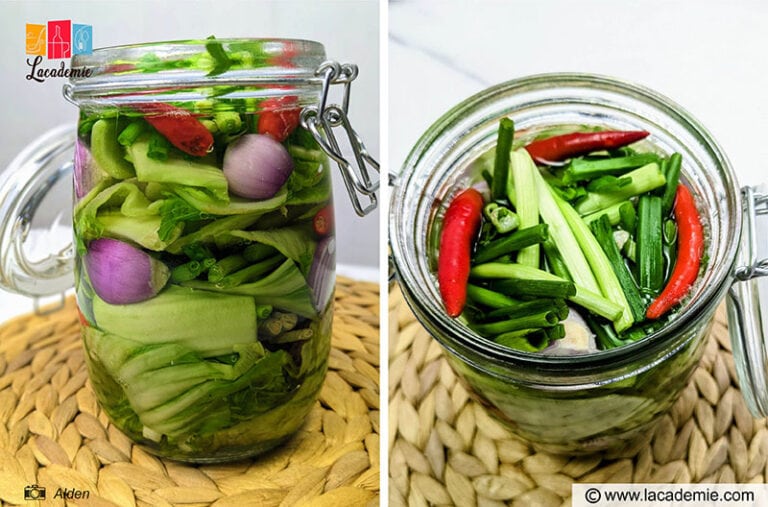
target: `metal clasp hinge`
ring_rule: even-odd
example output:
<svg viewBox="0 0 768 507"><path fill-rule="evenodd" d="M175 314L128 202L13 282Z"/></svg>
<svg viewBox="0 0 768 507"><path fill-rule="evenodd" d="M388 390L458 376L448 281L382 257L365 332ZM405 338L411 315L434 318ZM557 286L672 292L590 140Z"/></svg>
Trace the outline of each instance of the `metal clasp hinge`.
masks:
<svg viewBox="0 0 768 507"><path fill-rule="evenodd" d="M768 215L768 194L760 193L756 192L753 187L747 186L742 189L743 198L746 206L745 213L745 231L747 235L747 258L745 264L736 268L733 275L739 280L747 280L768 275L768 258L758 259L758 248L757 215Z"/></svg>
<svg viewBox="0 0 768 507"><path fill-rule="evenodd" d="M322 64L315 73L317 77L322 77L322 93L319 105L305 107L301 113L301 125L310 132L323 149L338 165L355 211L360 216L365 216L377 207L377 199L375 193L379 187L379 179L373 180L368 169L373 168L378 174L380 165L367 151L363 142L352 127L347 115L351 84L358 75L357 65L329 61ZM341 126L355 159L355 167L344 157L333 129ZM344 92L342 105L328 104L328 94L333 84L344 84ZM369 200L365 206L361 201L361 197Z"/></svg>

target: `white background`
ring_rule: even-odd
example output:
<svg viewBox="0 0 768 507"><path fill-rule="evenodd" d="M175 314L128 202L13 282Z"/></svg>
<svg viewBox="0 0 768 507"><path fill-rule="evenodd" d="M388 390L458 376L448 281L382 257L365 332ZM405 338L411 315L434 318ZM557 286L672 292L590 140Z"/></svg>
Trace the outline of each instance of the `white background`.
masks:
<svg viewBox="0 0 768 507"><path fill-rule="evenodd" d="M768 3L755 1L691 1L525 0L517 1L393 2L389 4L389 150L391 167L399 168L411 147L429 125L452 106L492 84L542 72L584 72L610 75L649 86L686 108L707 127L727 153L743 185L768 182Z"/></svg>
<svg viewBox="0 0 768 507"><path fill-rule="evenodd" d="M0 58L2 73L0 88L2 119L0 123L0 172L4 169L20 149L41 133L57 125L76 121L78 109L62 98L61 91L65 78L49 78L44 84L26 80L25 23L45 24L48 20L71 19L73 23L92 25L94 48L131 43L208 37L276 37L309 39L324 43L329 59L359 64L360 74L352 88L350 119L374 156L379 158L379 3L375 0L319 1L311 0L247 1L213 1L4 1L0 2L0 17L3 29L0 33ZM347 266L361 266L368 269L349 271L370 278L378 268L379 239L378 212L363 219L357 217L351 206L341 179L334 164L334 184L338 246L336 261ZM0 318L9 313L7 301L0 295ZM60 60L45 60L44 67L58 67Z"/></svg>

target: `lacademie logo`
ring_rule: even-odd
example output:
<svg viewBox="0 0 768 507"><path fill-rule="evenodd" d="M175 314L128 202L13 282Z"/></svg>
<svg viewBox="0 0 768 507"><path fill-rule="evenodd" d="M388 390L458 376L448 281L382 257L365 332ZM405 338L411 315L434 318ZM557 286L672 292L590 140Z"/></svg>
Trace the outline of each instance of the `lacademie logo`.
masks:
<svg viewBox="0 0 768 507"><path fill-rule="evenodd" d="M27 57L27 64L31 69L25 79L43 83L47 77L90 77L92 70L85 68L66 69L64 62L60 62L59 68L40 68L45 55L48 60L61 59L67 59L74 55L92 53L92 25L74 24L69 20L55 20L47 22L47 25L26 23L26 54L35 56L34 60Z"/></svg>

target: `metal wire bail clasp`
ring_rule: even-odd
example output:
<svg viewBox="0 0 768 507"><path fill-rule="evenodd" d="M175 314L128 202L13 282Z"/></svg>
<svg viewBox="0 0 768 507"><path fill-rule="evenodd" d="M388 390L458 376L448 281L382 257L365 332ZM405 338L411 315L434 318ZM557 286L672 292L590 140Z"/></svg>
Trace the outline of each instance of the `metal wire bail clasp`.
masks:
<svg viewBox="0 0 768 507"><path fill-rule="evenodd" d="M766 338L766 313L761 303L764 299L766 286L764 276L768 275L768 261L765 257L766 217L768 213L768 195L762 186L757 189L748 186L742 188L743 208L742 235L737 256L737 266L733 272L734 280L729 290L727 304L729 331L733 352L734 362L744 398L751 413L756 417L762 418L768 415L768 371L765 367L768 362L768 342Z"/></svg>
<svg viewBox="0 0 768 507"><path fill-rule="evenodd" d="M758 259L758 237L759 239L757 219L758 215L768 215L768 194L762 193L758 193L752 186L746 186L742 190L745 207L745 230L747 243L746 262L742 265L736 268L734 274L737 279L742 280L747 280L768 275L768 258Z"/></svg>
<svg viewBox="0 0 768 507"><path fill-rule="evenodd" d="M353 64L342 64L331 61L322 64L314 74L322 79L322 93L319 105L305 107L301 114L301 123L313 136L323 149L338 165L355 211L360 216L365 216L377 207L377 199L375 193L379 187L379 179L372 180L369 167L379 173L379 164L367 151L363 142L352 127L347 115L351 84L358 75L358 67ZM354 154L355 167L344 157L333 129L341 127ZM342 105L328 104L328 94L333 84L344 84L344 92ZM367 205L361 204L361 197L369 199Z"/></svg>

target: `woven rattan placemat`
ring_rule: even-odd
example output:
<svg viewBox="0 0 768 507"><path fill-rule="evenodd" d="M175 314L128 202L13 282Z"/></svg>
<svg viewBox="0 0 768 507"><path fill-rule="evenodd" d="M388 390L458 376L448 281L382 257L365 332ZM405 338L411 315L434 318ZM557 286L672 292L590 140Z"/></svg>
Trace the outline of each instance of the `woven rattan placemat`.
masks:
<svg viewBox="0 0 768 507"><path fill-rule="evenodd" d="M724 309L719 309L699 367L673 409L662 418L649 442L622 456L609 457L602 455L572 458L537 452L511 434L470 398L444 359L441 348L416 321L398 289L393 288L389 298L389 470L389 506L456 505L464 507L506 505L544 507L571 504L571 486L574 482L597 483L675 483L708 482L731 483L765 482L767 477L768 431L765 420L756 420L751 417L738 389Z"/></svg>
<svg viewBox="0 0 768 507"><path fill-rule="evenodd" d="M313 506L352 506L379 505L379 296L377 284L357 282L339 277L337 287L330 369L318 402L302 429L284 446L259 458L229 464L190 466L152 456L130 442L127 437L110 424L98 406L87 379L73 298L69 298L64 309L45 316L26 315L0 325L0 497L6 504L41 505L65 505L65 499L53 497L58 489L89 491L88 499L66 500L66 505L119 506ZM25 487L32 485L46 487L46 502L29 502L24 499Z"/></svg>

